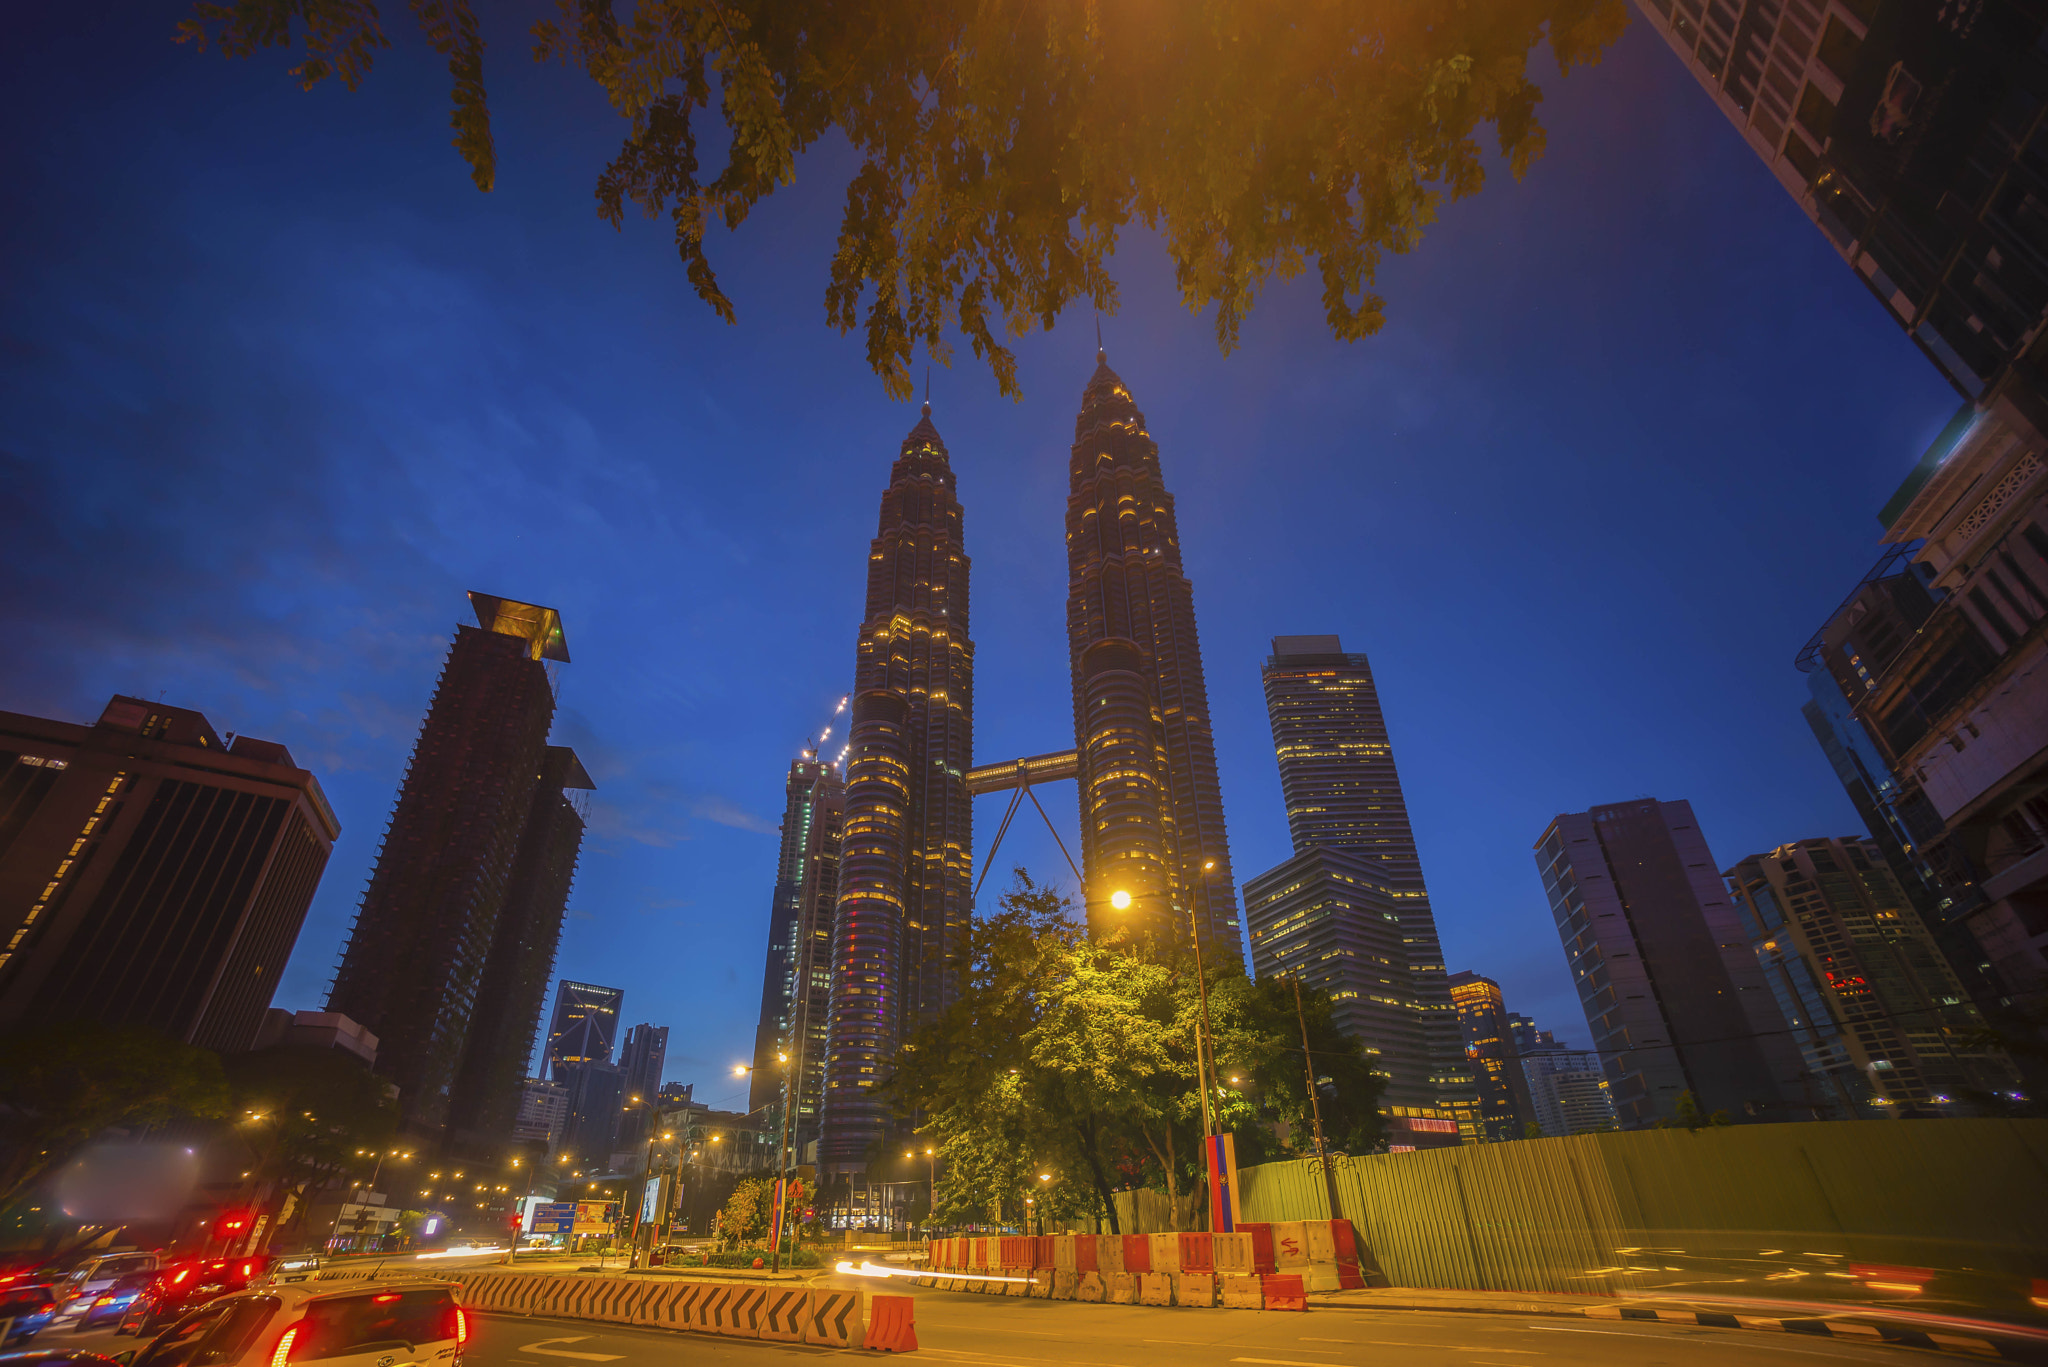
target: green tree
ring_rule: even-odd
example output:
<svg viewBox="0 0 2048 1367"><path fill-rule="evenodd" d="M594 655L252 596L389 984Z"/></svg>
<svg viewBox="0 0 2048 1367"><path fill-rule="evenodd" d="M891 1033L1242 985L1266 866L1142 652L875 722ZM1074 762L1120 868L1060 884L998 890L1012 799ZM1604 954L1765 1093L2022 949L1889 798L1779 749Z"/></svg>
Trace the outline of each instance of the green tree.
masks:
<svg viewBox="0 0 2048 1367"><path fill-rule="evenodd" d="M1626 25L1624 0L1300 0L1206 0L1105 4L1090 0L991 0L949 5L890 0L636 0L622 20L611 0L557 0L557 14L532 26L533 56L582 71L625 124L621 150L596 177L598 213L618 227L628 206L668 220L695 292L729 323L736 317L705 252L712 223L736 230L758 202L795 180L800 154L836 132L856 156L824 298L830 326L864 330L868 360L894 398L908 398L914 347L947 362L946 333L956 328L1014 398L1015 358L999 339L1047 327L1074 302L1113 313L1119 293L1108 268L1122 232L1136 222L1155 232L1170 256L1184 306L1213 311L1218 343L1228 352L1263 286L1314 268L1332 334L1353 341L1379 331L1384 302L1371 291L1382 254L1410 250L1443 201L1481 188L1485 130L1517 178L1545 147L1529 56L1545 40L1562 72L1595 60ZM333 76L354 90L388 42L374 0L198 0L178 39L242 58L273 45L294 51L293 76L308 89ZM493 187L497 162L484 77L484 41L471 0L414 0L420 32L449 65L456 146L480 190ZM716 99L726 164L707 176L700 161L701 113Z"/></svg>
<svg viewBox="0 0 2048 1367"><path fill-rule="evenodd" d="M732 1249L739 1249L764 1234L767 1228L769 1204L772 1200L772 1183L758 1178L746 1178L737 1184L716 1220L716 1233Z"/></svg>
<svg viewBox="0 0 2048 1367"><path fill-rule="evenodd" d="M1386 1081L1374 1068L1360 1043L1337 1029L1331 999L1324 989L1303 985L1299 1013L1292 979L1274 978L1253 982L1235 971L1217 976L1211 990L1219 1080L1234 1075L1251 1079L1252 1111L1266 1126L1284 1129L1287 1137L1276 1156L1313 1157L1315 1116L1308 1097L1308 1061L1313 1061L1323 1133L1332 1153L1364 1154L1380 1150L1386 1139L1380 1104ZM1240 1155L1240 1163L1256 1162L1268 1156L1261 1145ZM1305 1019L1308 1036L1308 1060L1303 1057L1302 1026ZM1245 1126L1238 1125L1240 1147L1244 1147ZM1263 1139L1264 1128L1251 1131L1253 1137Z"/></svg>
<svg viewBox="0 0 2048 1367"><path fill-rule="evenodd" d="M81 1022L67 1022L13 1031L0 1036L0 1209L5 1208L108 1130L147 1128L179 1117L220 1118L229 1110L229 1092L218 1056L146 1030Z"/></svg>
<svg viewBox="0 0 2048 1367"><path fill-rule="evenodd" d="M344 1178L367 1179L378 1167L376 1155L390 1148L399 1115L385 1083L354 1058L329 1048L288 1046L231 1056L227 1065L235 1100L234 1129L254 1155L253 1174L274 1184L266 1215L266 1246L275 1241L286 1223L302 1227L311 1192ZM386 1155L380 1173L402 1182L395 1160Z"/></svg>

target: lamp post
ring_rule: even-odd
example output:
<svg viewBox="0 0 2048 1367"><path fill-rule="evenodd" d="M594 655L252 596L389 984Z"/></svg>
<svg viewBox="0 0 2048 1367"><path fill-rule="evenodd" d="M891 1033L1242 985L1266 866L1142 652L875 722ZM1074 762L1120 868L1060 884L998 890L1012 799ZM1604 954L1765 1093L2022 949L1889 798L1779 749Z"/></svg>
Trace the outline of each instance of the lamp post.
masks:
<svg viewBox="0 0 2048 1367"><path fill-rule="evenodd" d="M1205 1140L1216 1131L1212 1111L1210 1091L1213 1077L1213 1061L1209 1044L1213 1034L1211 1027L1201 940L1193 906L1189 908L1190 931L1194 949L1200 1005L1200 1016L1196 1024L1196 1032L1198 1087L1202 1100L1203 1131ZM1111 893L1106 901L1115 910L1121 912L1130 910L1134 903L1132 893L1119 888ZM1214 860L1206 860L1203 867L1205 872L1214 870Z"/></svg>
<svg viewBox="0 0 2048 1367"><path fill-rule="evenodd" d="M654 1169L654 1151L659 1123L658 1096L644 1101L636 1095L630 1100L645 1109L648 1138L644 1171L645 1179L659 1181ZM640 1238L641 1214L645 1199L643 1186L640 1204L635 1207L629 1269L640 1268ZM650 1227L648 1255L651 1267L653 1222L647 1222ZM672 1134L662 1134L658 1137L664 1141L673 1138Z"/></svg>
<svg viewBox="0 0 2048 1367"><path fill-rule="evenodd" d="M1320 1114L1318 1086L1310 1048L1301 993L1299 970L1292 977L1304 1057L1305 1078L1311 1106L1315 1142L1325 1185L1330 1219L1339 1219L1339 1207L1330 1158L1325 1140Z"/></svg>
<svg viewBox="0 0 2048 1367"><path fill-rule="evenodd" d="M412 1156L410 1151L388 1150L377 1153L377 1161L367 1182L359 1181L352 1186L348 1198L341 1204L330 1230L329 1245L338 1235L338 1226L344 1212L359 1191L373 1190L385 1158L394 1157L409 1160ZM368 1151L358 1150L358 1156L368 1156ZM256 1116L257 1121L263 1116Z"/></svg>
<svg viewBox="0 0 2048 1367"><path fill-rule="evenodd" d="M771 1271L779 1273L782 1235L787 1201L789 1147L793 1121L794 1101L789 1054L778 1050L776 1058L782 1074L782 1094L780 1122L778 1126L778 1158L776 1187L771 1219ZM748 1076L754 1069L745 1065L735 1065L734 1076Z"/></svg>

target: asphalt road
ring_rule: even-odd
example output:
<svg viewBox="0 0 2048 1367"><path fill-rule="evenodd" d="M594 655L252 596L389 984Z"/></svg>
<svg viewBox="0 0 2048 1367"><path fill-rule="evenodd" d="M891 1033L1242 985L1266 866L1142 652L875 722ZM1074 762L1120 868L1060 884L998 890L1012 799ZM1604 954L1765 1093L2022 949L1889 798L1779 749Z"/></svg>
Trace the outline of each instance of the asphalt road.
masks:
<svg viewBox="0 0 2048 1367"><path fill-rule="evenodd" d="M1821 1367L1825 1363L1887 1363L1902 1367L1956 1357L1898 1346L1810 1339L1771 1332L1623 1322L1584 1325L1515 1316L1370 1312L1318 1309L1303 1313L1170 1309L1001 1298L918 1289L916 1323L921 1358L934 1367L1127 1367L1131 1364L1170 1363L1198 1367L1563 1367L1734 1367ZM483 1315L467 1354L465 1367L673 1367L677 1364L763 1364L829 1355L831 1350L550 1319ZM34 1348L82 1347L110 1355L136 1345L135 1339L99 1330L40 1335Z"/></svg>

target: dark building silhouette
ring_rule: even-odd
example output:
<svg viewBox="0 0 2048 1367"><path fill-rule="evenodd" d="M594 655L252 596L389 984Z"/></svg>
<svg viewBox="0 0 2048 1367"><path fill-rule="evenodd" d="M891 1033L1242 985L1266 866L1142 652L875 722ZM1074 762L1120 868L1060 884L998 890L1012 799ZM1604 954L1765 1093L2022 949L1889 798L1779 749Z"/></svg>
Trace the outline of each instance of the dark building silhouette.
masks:
<svg viewBox="0 0 2048 1367"><path fill-rule="evenodd" d="M1641 1128L1675 1114L1681 1096L1689 1091L1703 1115L1724 1110L1734 1122L1810 1120L1798 1053L1688 802L1644 799L1556 817L1537 842L1536 858L1593 1039L1607 1069L1613 1103L1622 1129Z"/></svg>
<svg viewBox="0 0 2048 1367"><path fill-rule="evenodd" d="M91 727L0 711L0 1022L15 1024L77 1019L146 1027L212 1050L251 1049L340 829L316 781L281 745L242 736L225 745L201 713L116 695Z"/></svg>
<svg viewBox="0 0 2048 1367"><path fill-rule="evenodd" d="M1520 1139L1537 1118L1513 1025L1497 982L1470 971L1450 975L1448 983L1478 1095L1480 1128L1487 1140L1496 1142Z"/></svg>
<svg viewBox="0 0 2048 1367"><path fill-rule="evenodd" d="M569 1088L564 1147L572 1162L586 1172L607 1170L611 1153L617 1152L626 1096L623 1068L606 1062L563 1063L557 1070L555 1080Z"/></svg>
<svg viewBox="0 0 2048 1367"><path fill-rule="evenodd" d="M962 516L948 454L926 406L892 468L870 552L864 620L859 633L847 760L843 849L834 926L832 1009L820 1163L836 1171L861 1167L889 1124L889 1106L873 1094L906 1031L946 1010L963 986L971 912L971 802L963 779L971 763L973 646L969 636L969 561L963 549Z"/></svg>
<svg viewBox="0 0 2048 1367"><path fill-rule="evenodd" d="M621 1083L623 1090L617 1148L632 1148L646 1142L646 1123L660 1092L669 1028L642 1023L628 1030L620 1052Z"/></svg>
<svg viewBox="0 0 2048 1367"><path fill-rule="evenodd" d="M816 1137L827 1055L830 1015L832 915L837 892L845 787L834 764L802 757L790 765L775 888L771 902L769 936L749 1101L751 1111L770 1110L779 1122L785 1075L799 1080L792 1138L795 1153Z"/></svg>
<svg viewBox="0 0 2048 1367"><path fill-rule="evenodd" d="M450 1112L451 1126L483 1138L498 1138L512 1132L536 1041L585 828L584 792L595 787L572 748L549 745L545 751L530 808L513 861L507 897L485 969Z"/></svg>
<svg viewBox="0 0 2048 1367"><path fill-rule="evenodd" d="M1260 979L1291 973L1331 993L1337 1026L1360 1041L1388 1080L1385 1101L1397 1148L1422 1148L1481 1138L1479 1096L1445 973L1438 934L1368 658L1346 653L1335 635L1275 637L1262 676L1295 855L1247 882L1245 894L1254 972Z"/></svg>
<svg viewBox="0 0 2048 1367"><path fill-rule="evenodd" d="M2048 82L2042 8L2019 0L1950 4L1935 0L1714 0L1636 0L1640 9L1883 308L1960 391L1974 400L2048 391L2048 255L2040 215L2048 184L2041 169L2048 133L2041 116Z"/></svg>
<svg viewBox="0 0 2048 1367"><path fill-rule="evenodd" d="M550 1020L545 1059L548 1075L557 1076L564 1065L588 1062L610 1063L623 1001L623 990L563 979L558 986L555 1006Z"/></svg>
<svg viewBox="0 0 2048 1367"><path fill-rule="evenodd" d="M1239 921L1191 588L1184 571L1173 499L1163 481L1158 450L1127 387L1100 352L1076 421L1066 521L1069 573L1068 619L1087 917L1096 934L1126 927L1140 934L1181 938L1192 924L1209 952L1242 961ZM1130 895L1127 910L1112 905L1117 893Z"/></svg>
<svg viewBox="0 0 2048 1367"><path fill-rule="evenodd" d="M549 663L569 660L559 618L552 609L471 593L480 627L459 626L397 800L389 828L330 991L327 1008L360 1022L380 1038L379 1069L398 1085L400 1110L408 1122L423 1128L444 1127L509 893L513 866L539 783L555 701Z"/></svg>

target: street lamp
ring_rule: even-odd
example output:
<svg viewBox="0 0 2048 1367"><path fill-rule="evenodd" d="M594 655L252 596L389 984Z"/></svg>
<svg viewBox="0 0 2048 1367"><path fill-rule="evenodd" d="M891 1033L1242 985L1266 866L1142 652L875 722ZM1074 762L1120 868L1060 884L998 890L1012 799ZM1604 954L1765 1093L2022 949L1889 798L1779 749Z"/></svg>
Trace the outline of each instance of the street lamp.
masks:
<svg viewBox="0 0 2048 1367"><path fill-rule="evenodd" d="M794 1088L788 1052L777 1051L776 1059L782 1074L782 1089L781 1122L778 1127L778 1156L776 1193L771 1224L771 1271L780 1272L782 1232L785 1221L788 1192L789 1151L795 1104ZM747 1066L735 1065L734 1076L744 1076L755 1070Z"/></svg>

